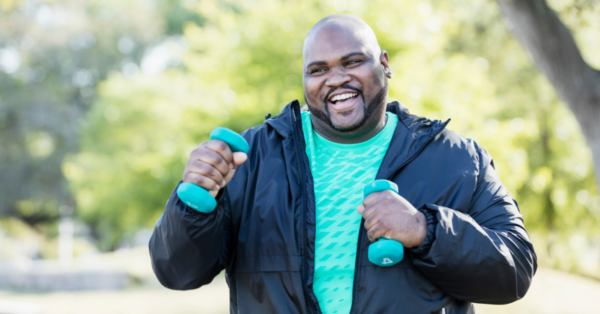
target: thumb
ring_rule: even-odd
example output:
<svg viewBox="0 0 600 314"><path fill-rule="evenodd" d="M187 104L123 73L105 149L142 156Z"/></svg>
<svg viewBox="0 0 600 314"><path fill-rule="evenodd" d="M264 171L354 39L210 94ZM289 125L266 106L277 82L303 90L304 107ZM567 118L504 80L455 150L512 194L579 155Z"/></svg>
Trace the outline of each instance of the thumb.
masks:
<svg viewBox="0 0 600 314"><path fill-rule="evenodd" d="M223 187L230 182L234 175L236 171L236 168L243 163L248 159L247 154L246 154L242 152L237 152L233 153L233 164L229 164L230 168L229 172L227 174L224 179L225 181L225 185L221 186L221 188Z"/></svg>
<svg viewBox="0 0 600 314"><path fill-rule="evenodd" d="M246 154L242 152L237 152L233 153L233 159L234 169L236 168L247 160L248 158L247 154Z"/></svg>

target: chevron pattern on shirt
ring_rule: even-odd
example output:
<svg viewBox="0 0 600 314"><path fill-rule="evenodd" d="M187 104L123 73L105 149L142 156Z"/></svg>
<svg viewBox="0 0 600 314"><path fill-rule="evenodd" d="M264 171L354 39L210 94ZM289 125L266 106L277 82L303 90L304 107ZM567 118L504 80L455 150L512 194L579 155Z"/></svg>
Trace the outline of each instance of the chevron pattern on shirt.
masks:
<svg viewBox="0 0 600 314"><path fill-rule="evenodd" d="M316 230L314 282L313 289L323 313L349 313L352 302L352 293L358 236L361 225L361 216L355 209L363 202L363 187L374 180L393 135L398 119L396 115L388 112L387 124L380 133L366 142L355 144L341 144L328 141L313 130L309 112L302 112L304 138L307 144L306 149L314 182L314 188L316 203Z"/></svg>

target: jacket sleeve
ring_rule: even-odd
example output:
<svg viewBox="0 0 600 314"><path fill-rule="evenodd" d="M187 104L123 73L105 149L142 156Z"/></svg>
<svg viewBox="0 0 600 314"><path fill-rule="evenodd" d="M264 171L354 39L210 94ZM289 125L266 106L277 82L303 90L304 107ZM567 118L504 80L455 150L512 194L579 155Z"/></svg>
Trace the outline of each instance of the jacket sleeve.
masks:
<svg viewBox="0 0 600 314"><path fill-rule="evenodd" d="M231 235L231 211L229 207L227 186L217 198L217 206L213 212L207 214L196 211L185 204L178 197L175 189L168 200L164 212L157 223L149 243L149 248L153 270L161 284L169 289L183 290L194 289L211 282L216 275L227 266L234 246Z"/></svg>
<svg viewBox="0 0 600 314"><path fill-rule="evenodd" d="M482 303L505 304L521 299L527 291L537 268L537 259L516 203L509 195L500 180L494 168L492 159L484 150L476 146L479 158L479 172L476 186L468 212L464 213L453 209L428 203L422 209L428 220L428 231L424 243L413 250L413 263L428 279L450 295L460 300Z"/></svg>
<svg viewBox="0 0 600 314"><path fill-rule="evenodd" d="M241 217L244 210L248 193L254 186L248 182L253 164L255 168L258 159L256 155L257 151L254 146L258 145L255 136L256 130L250 129L239 134L249 143L248 160L238 167L232 179L219 193L216 198L217 205L214 211L208 214L199 212L189 207L180 200L175 189L166 204L164 212L157 222L149 244L150 255L153 271L162 285L168 288L178 290L185 290L194 289L210 283L221 271L234 263Z"/></svg>

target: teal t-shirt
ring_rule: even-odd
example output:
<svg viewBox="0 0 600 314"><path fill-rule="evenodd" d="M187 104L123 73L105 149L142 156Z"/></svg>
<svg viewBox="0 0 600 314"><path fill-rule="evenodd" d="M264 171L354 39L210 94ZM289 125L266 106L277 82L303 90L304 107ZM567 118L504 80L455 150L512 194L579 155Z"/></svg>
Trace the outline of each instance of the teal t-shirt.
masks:
<svg viewBox="0 0 600 314"><path fill-rule="evenodd" d="M313 290L324 314L345 314L350 312L352 301L352 293L358 237L362 216L355 210L363 201L363 187L374 180L392 138L398 119L395 114L388 112L386 125L380 133L367 141L355 144L342 144L329 141L315 132L312 127L310 112L302 112L303 131L306 144L306 149L314 182L314 191L316 199L316 223L315 266Z"/></svg>

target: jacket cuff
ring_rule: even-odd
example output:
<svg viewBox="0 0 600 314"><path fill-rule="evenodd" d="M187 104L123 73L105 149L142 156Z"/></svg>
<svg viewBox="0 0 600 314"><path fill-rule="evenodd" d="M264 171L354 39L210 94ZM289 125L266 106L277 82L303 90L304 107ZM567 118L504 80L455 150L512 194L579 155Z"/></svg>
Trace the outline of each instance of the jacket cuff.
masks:
<svg viewBox="0 0 600 314"><path fill-rule="evenodd" d="M412 249L413 253L421 256L427 254L432 244L435 239L435 234L436 228L438 224L438 217L437 219L438 210L436 205L427 204L419 210L426 216L427 222L427 233L424 241L421 245L417 247Z"/></svg>

